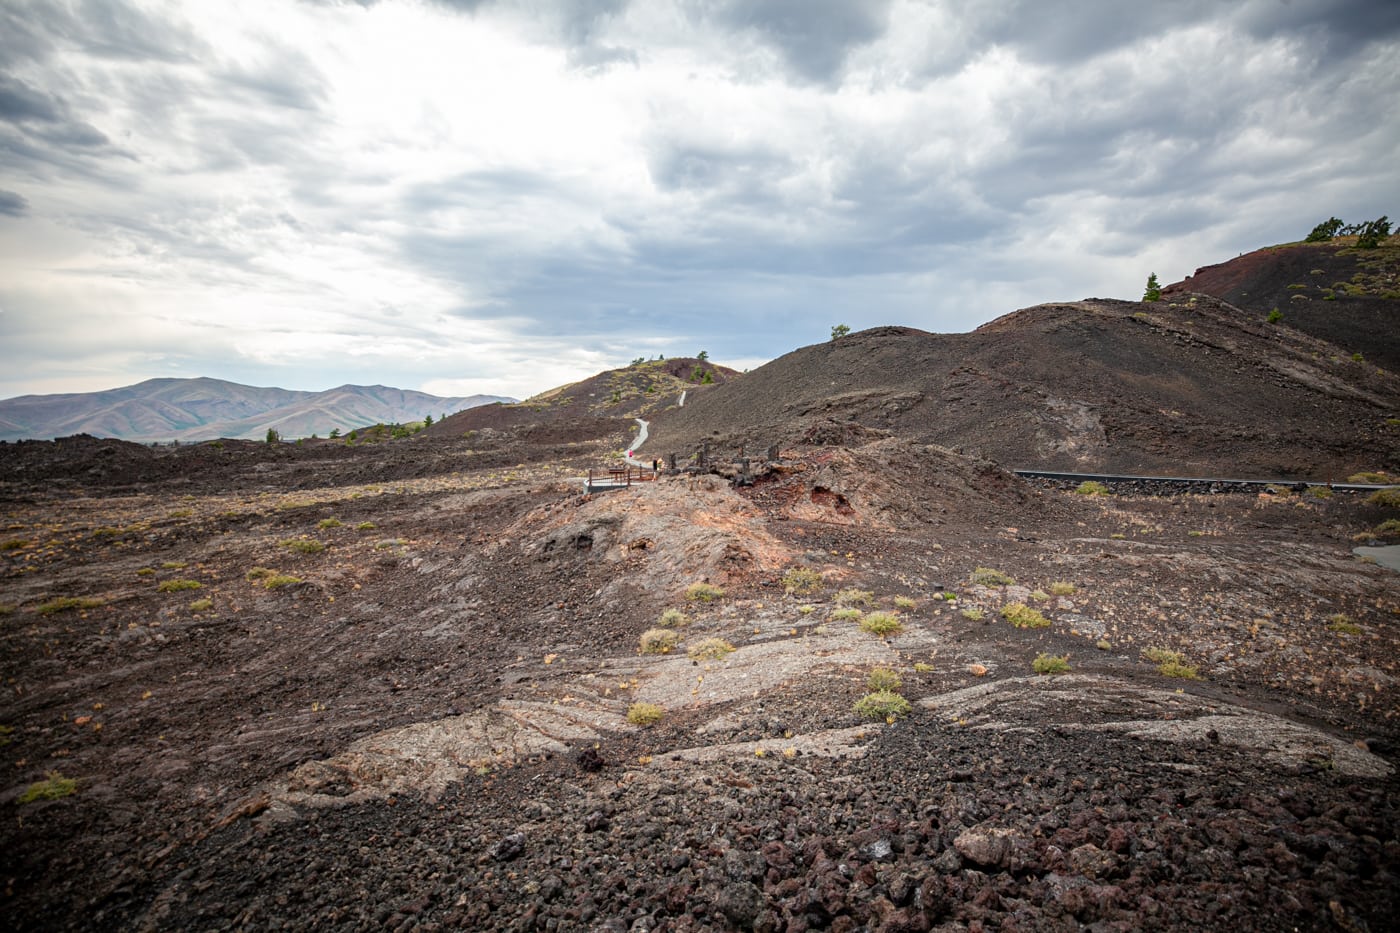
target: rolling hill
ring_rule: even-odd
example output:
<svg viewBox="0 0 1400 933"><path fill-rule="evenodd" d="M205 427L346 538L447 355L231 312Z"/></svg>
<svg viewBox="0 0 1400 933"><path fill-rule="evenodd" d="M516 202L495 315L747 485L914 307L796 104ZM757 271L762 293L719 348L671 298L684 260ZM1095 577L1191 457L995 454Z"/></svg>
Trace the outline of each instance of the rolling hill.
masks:
<svg viewBox="0 0 1400 933"><path fill-rule="evenodd" d="M966 334L934 334L906 327L879 327L794 351L677 409L665 411L652 423L653 452L689 455L707 438L717 450L799 444L847 443L887 434L976 452L1010 468L1183 474L1252 475L1324 479L1400 464L1400 377L1306 333L1264 322L1214 297L1178 293L1156 304L1097 299L1018 310Z"/></svg>
<svg viewBox="0 0 1400 933"><path fill-rule="evenodd" d="M319 392L256 387L210 378L164 378L100 392L21 396L0 401L0 440L45 439L81 434L140 442L229 438L262 439L270 427L287 439L344 430L372 424L410 422L492 402L513 400L484 395L450 398L382 386L343 386Z"/></svg>

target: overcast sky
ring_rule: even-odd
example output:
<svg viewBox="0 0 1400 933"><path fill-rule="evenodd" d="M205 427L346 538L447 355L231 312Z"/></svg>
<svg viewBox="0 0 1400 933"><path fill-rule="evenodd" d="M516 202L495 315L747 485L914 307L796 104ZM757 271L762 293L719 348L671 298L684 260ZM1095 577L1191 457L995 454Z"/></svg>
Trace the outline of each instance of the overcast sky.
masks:
<svg viewBox="0 0 1400 933"><path fill-rule="evenodd" d="M444 394L531 394L643 356L708 354L741 370L827 337L834 323L963 331L1021 306L1088 297L1139 298L1149 271L1166 283L1259 246L1300 238L1331 214L1351 221L1400 214L1400 3L1372 0L1084 0L559 0L267 0L0 0L0 396L104 389L159 376L208 376L302 390L374 382Z"/></svg>

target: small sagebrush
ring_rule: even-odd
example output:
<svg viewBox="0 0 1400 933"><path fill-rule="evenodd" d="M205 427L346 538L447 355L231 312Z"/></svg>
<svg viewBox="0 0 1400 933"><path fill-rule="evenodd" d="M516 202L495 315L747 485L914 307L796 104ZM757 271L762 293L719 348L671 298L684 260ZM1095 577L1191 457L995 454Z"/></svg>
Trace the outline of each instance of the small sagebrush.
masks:
<svg viewBox="0 0 1400 933"><path fill-rule="evenodd" d="M897 693L886 690L870 692L855 703L854 711L865 719L892 721L910 713L912 707L909 701Z"/></svg>
<svg viewBox="0 0 1400 933"><path fill-rule="evenodd" d="M824 581L820 573L814 569L803 567L795 567L786 572L782 581L786 594L802 596L818 592L822 587Z"/></svg>
<svg viewBox="0 0 1400 933"><path fill-rule="evenodd" d="M831 621L860 621L863 615L861 610L853 608L841 608L833 611L830 616Z"/></svg>
<svg viewBox="0 0 1400 933"><path fill-rule="evenodd" d="M1199 679L1198 671L1195 666L1187 664L1185 658L1181 653L1168 649L1156 647L1149 647L1141 651L1141 657L1148 662L1156 664L1158 672L1164 676L1182 679Z"/></svg>
<svg viewBox="0 0 1400 933"><path fill-rule="evenodd" d="M916 601L911 598L903 596L894 597L893 604L897 609L908 611L915 609L917 605Z"/></svg>
<svg viewBox="0 0 1400 933"><path fill-rule="evenodd" d="M1055 674L1067 672L1071 669L1068 660L1068 656L1055 656L1044 653L1040 653L1034 660L1032 666L1034 672L1038 674Z"/></svg>
<svg viewBox="0 0 1400 933"><path fill-rule="evenodd" d="M163 581L157 585L158 592L177 592L181 591L199 589L202 585L199 581L188 579L174 579Z"/></svg>
<svg viewBox="0 0 1400 933"><path fill-rule="evenodd" d="M663 628L655 628L644 631L640 637L640 651L644 654L666 654L675 649L680 643L680 636L674 631Z"/></svg>
<svg viewBox="0 0 1400 933"><path fill-rule="evenodd" d="M1055 581L1050 584L1050 593L1056 596L1067 596L1074 595L1077 590L1075 583L1064 581Z"/></svg>
<svg viewBox="0 0 1400 933"><path fill-rule="evenodd" d="M279 546L298 553L307 554L318 553L325 550L326 545L318 540L306 538L294 538L280 541Z"/></svg>
<svg viewBox="0 0 1400 933"><path fill-rule="evenodd" d="M976 622L984 620L985 615L984 611L974 607L961 610L961 615L970 621Z"/></svg>
<svg viewBox="0 0 1400 933"><path fill-rule="evenodd" d="M357 531L364 531L373 530L377 527L373 521L364 521L359 523L355 527Z"/></svg>
<svg viewBox="0 0 1400 933"><path fill-rule="evenodd" d="M886 667L876 667L869 672L866 683L867 689L873 692L887 691L892 692L898 692L903 685L902 678L898 672Z"/></svg>
<svg viewBox="0 0 1400 933"><path fill-rule="evenodd" d="M1001 615L1014 626L1020 628L1041 628L1050 626L1052 622L1039 611L1019 602L1015 602L1006 605L1001 610Z"/></svg>
<svg viewBox="0 0 1400 933"><path fill-rule="evenodd" d="M721 638L713 637L699 640L688 648L687 655L694 660L720 660L736 650L734 646Z"/></svg>
<svg viewBox="0 0 1400 933"><path fill-rule="evenodd" d="M318 522L318 528L325 529L341 527L343 523L339 520L333 517L323 519Z"/></svg>
<svg viewBox="0 0 1400 933"><path fill-rule="evenodd" d="M1110 493L1108 487L1101 482L1091 480L1080 483L1075 489L1075 493L1079 495L1090 496L1108 496Z"/></svg>
<svg viewBox="0 0 1400 933"><path fill-rule="evenodd" d="M632 704L628 709L626 718L629 723L640 726L650 726L663 718L665 711L661 705L645 702L638 702Z"/></svg>
<svg viewBox="0 0 1400 933"><path fill-rule="evenodd" d="M190 610L197 612L207 611L213 607L213 600L209 598L203 598L190 603Z"/></svg>
<svg viewBox="0 0 1400 933"><path fill-rule="evenodd" d="M879 611L866 614L861 620L859 625L862 630L879 636L883 636L900 631L902 627L897 615L893 613Z"/></svg>
<svg viewBox="0 0 1400 933"><path fill-rule="evenodd" d="M709 603L724 596L725 592L722 588L705 582L696 582L688 586L685 592L686 599L693 602L700 602Z"/></svg>
<svg viewBox="0 0 1400 933"><path fill-rule="evenodd" d="M998 570L984 567L978 567L974 571L970 579L971 584L992 587L1008 586L1016 584L1014 578Z"/></svg>
<svg viewBox="0 0 1400 933"><path fill-rule="evenodd" d="M302 583L301 579L294 576L277 573L265 578L263 582L264 587L268 589L276 589Z"/></svg>
<svg viewBox="0 0 1400 933"><path fill-rule="evenodd" d="M277 571L265 567L255 566L245 573L245 579L251 582L262 580L276 575Z"/></svg>

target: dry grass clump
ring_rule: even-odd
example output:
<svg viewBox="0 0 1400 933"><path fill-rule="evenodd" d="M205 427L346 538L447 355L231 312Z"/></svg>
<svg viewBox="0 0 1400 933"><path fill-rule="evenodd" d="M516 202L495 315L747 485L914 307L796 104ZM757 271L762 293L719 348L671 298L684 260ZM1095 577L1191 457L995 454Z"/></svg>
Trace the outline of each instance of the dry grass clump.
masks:
<svg viewBox="0 0 1400 933"><path fill-rule="evenodd" d="M658 618L657 625L663 628L678 628L688 626L691 620L685 613L678 609L674 608L668 608Z"/></svg>
<svg viewBox="0 0 1400 933"><path fill-rule="evenodd" d="M1373 472L1367 471L1350 475L1346 482L1360 484L1387 484L1396 482L1396 478L1384 472Z"/></svg>
<svg viewBox="0 0 1400 933"><path fill-rule="evenodd" d="M1055 656L1045 653L1041 653L1033 660L1032 668L1036 674L1055 674L1068 672L1071 668L1068 662L1068 656Z"/></svg>
<svg viewBox="0 0 1400 933"><path fill-rule="evenodd" d="M897 609L906 611L915 609L917 605L916 601L911 598L903 596L898 596L893 599L893 604Z"/></svg>
<svg viewBox="0 0 1400 933"><path fill-rule="evenodd" d="M902 688L902 678L898 672L886 667L876 667L869 672L866 683L867 689L873 692L886 691L895 692Z"/></svg>
<svg viewBox="0 0 1400 933"><path fill-rule="evenodd" d="M865 606L869 607L875 604L873 591L867 591L856 588L845 588L838 591L835 597L836 604L844 607Z"/></svg>
<svg viewBox="0 0 1400 933"><path fill-rule="evenodd" d="M1050 593L1056 596L1068 596L1073 595L1077 592L1077 588L1074 583L1066 581L1055 581L1050 584Z"/></svg>
<svg viewBox="0 0 1400 933"><path fill-rule="evenodd" d="M790 595L809 595L819 591L822 587L824 581L820 573L814 569L803 567L795 567L787 571L782 580L785 592Z"/></svg>
<svg viewBox="0 0 1400 933"><path fill-rule="evenodd" d="M897 693L887 690L879 690L867 694L855 703L854 711L863 718L891 722L903 716L908 715L912 708L908 700Z"/></svg>
<svg viewBox="0 0 1400 933"><path fill-rule="evenodd" d="M863 614L859 609L851 608L842 608L833 611L830 616L831 621L858 621L862 618Z"/></svg>
<svg viewBox="0 0 1400 933"><path fill-rule="evenodd" d="M693 602L701 602L708 603L723 597L725 593L722 588L705 582L697 582L689 585L685 592L686 599Z"/></svg>
<svg viewBox="0 0 1400 933"><path fill-rule="evenodd" d="M961 615L970 621L978 622L983 620L985 613L979 608L972 607L961 610Z"/></svg>
<svg viewBox="0 0 1400 933"><path fill-rule="evenodd" d="M356 530L363 531L373 530L377 527L373 521L362 521L355 526Z"/></svg>
<svg viewBox="0 0 1400 933"><path fill-rule="evenodd" d="M1003 617L1014 626L1020 628L1041 628L1050 626L1052 622L1039 611L1019 602L1015 602L1006 605L1000 610Z"/></svg>
<svg viewBox="0 0 1400 933"><path fill-rule="evenodd" d="M278 545L294 552L305 554L318 553L325 549L325 544L317 540L303 537L281 540Z"/></svg>
<svg viewBox="0 0 1400 933"><path fill-rule="evenodd" d="M202 585L199 581L188 579L174 579L163 581L157 585L158 592L177 592L181 591L199 589Z"/></svg>
<svg viewBox="0 0 1400 933"><path fill-rule="evenodd" d="M277 571L265 567L255 566L245 573L245 579L251 582L259 581L276 575Z"/></svg>
<svg viewBox="0 0 1400 933"><path fill-rule="evenodd" d="M998 570L984 567L977 567L969 579L972 584L991 587L1008 586L1016 584L1014 578Z"/></svg>
<svg viewBox="0 0 1400 933"><path fill-rule="evenodd" d="M301 579L294 576L279 573L275 573L263 579L263 584L266 589L276 589L302 583Z"/></svg>
<svg viewBox="0 0 1400 933"><path fill-rule="evenodd" d="M897 615L889 612L877 611L866 614L860 621L859 625L862 630L882 637L899 631L902 627Z"/></svg>
<svg viewBox="0 0 1400 933"><path fill-rule="evenodd" d="M1197 667L1186 663L1184 656L1178 652L1163 648L1150 647L1142 650L1141 655L1143 659L1157 665L1158 672L1165 676L1182 679L1199 679Z"/></svg>
<svg viewBox="0 0 1400 933"><path fill-rule="evenodd" d="M1367 498L1366 502L1373 505L1390 508L1400 508L1400 487L1379 490L1375 492Z"/></svg>
<svg viewBox="0 0 1400 933"><path fill-rule="evenodd" d="M627 712L627 721L633 725L644 726L649 726L659 721L665 714L664 708L656 704L644 702L632 703Z"/></svg>
<svg viewBox="0 0 1400 933"><path fill-rule="evenodd" d="M96 608L104 604L103 600L98 598L78 597L57 597L38 606L36 610L39 614L47 615L62 611L81 610Z"/></svg>
<svg viewBox="0 0 1400 933"><path fill-rule="evenodd" d="M642 633L640 637L640 652L644 654L667 654L676 648L680 642L679 635L673 630L662 628L652 628Z"/></svg>
<svg viewBox="0 0 1400 933"><path fill-rule="evenodd" d="M213 607L213 600L210 598L202 598L191 603L189 608L193 611L198 612L207 611Z"/></svg>
<svg viewBox="0 0 1400 933"><path fill-rule="evenodd" d="M337 527L341 527L343 523L339 520L333 517L323 519L318 522L318 528L327 529Z"/></svg>
<svg viewBox="0 0 1400 933"><path fill-rule="evenodd" d="M699 640L688 648L687 655L694 660L720 660L736 650L734 646L725 640L715 637Z"/></svg>
<svg viewBox="0 0 1400 933"><path fill-rule="evenodd" d="M1353 635L1358 635L1362 633L1362 629L1351 617L1344 613L1337 613L1328 617L1327 629L1338 634Z"/></svg>

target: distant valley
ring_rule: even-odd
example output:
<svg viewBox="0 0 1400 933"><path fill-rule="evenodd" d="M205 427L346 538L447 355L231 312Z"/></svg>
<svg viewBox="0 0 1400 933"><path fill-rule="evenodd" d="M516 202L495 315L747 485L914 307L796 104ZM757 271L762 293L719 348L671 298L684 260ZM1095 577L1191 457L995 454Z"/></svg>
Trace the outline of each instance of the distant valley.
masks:
<svg viewBox="0 0 1400 933"><path fill-rule="evenodd" d="M0 401L0 440L45 439L81 434L139 442L195 441L217 438L263 439L270 428L286 439L348 431L373 424L416 422L430 415L435 419L471 407L515 400L498 396L443 397L390 387L346 385L318 392L256 387L210 378L161 378L100 392L22 396Z"/></svg>

